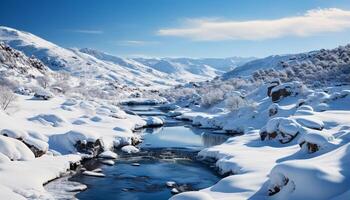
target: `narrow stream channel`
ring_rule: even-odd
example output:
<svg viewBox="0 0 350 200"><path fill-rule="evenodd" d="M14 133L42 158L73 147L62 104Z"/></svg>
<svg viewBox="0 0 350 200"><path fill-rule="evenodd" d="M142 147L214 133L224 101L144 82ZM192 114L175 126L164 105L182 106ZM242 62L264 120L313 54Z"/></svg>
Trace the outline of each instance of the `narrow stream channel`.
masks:
<svg viewBox="0 0 350 200"><path fill-rule="evenodd" d="M229 137L225 135L212 134L211 131L197 128L182 122L177 122L171 119L166 119L168 123L164 126L159 128L151 128L143 129L138 133L142 135L143 141L139 146L140 152L136 154L125 154L118 151L119 157L113 166L104 165L96 159L88 160L83 166L88 170L92 170L100 168L106 176L100 177L87 176L77 173L67 180L81 183L87 185L88 189L76 194L76 198L83 200L100 200L104 199L129 200L162 200L168 199L173 195L171 191L174 187L167 187L166 182L175 182L177 190L184 191L199 190L210 186L216 183L221 178L215 171L213 167L196 160L196 156L199 150L211 146L223 143ZM129 106L128 109L142 116L161 116L165 114L160 111L155 109L151 106L139 106L133 107Z"/></svg>

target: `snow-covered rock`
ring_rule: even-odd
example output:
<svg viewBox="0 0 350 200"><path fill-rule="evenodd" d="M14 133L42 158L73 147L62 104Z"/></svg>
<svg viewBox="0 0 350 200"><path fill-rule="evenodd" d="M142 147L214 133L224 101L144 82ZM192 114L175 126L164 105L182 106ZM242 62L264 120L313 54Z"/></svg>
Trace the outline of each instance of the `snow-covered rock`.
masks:
<svg viewBox="0 0 350 200"><path fill-rule="evenodd" d="M299 132L300 126L295 120L284 118L279 117L271 119L268 122L265 129L261 129L260 134L261 140L263 140L268 139L266 140L276 139L280 141L282 143L287 143L291 141L296 137Z"/></svg>
<svg viewBox="0 0 350 200"><path fill-rule="evenodd" d="M313 153L322 149L326 148L327 145L334 140L334 137L331 135L325 132L319 131L312 131L308 132L301 137L298 142L302 149L303 149L310 153Z"/></svg>
<svg viewBox="0 0 350 200"><path fill-rule="evenodd" d="M124 146L120 149L124 152L130 154L134 153L138 153L140 150L134 146L132 145L128 145Z"/></svg>
<svg viewBox="0 0 350 200"><path fill-rule="evenodd" d="M106 159L116 159L118 156L116 153L109 150L108 150L106 151L105 151L98 155L98 157Z"/></svg>

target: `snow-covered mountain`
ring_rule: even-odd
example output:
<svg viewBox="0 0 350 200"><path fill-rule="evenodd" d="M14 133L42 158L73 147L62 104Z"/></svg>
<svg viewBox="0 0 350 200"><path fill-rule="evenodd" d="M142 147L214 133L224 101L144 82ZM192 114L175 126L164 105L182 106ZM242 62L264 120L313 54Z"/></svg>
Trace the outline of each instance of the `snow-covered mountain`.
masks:
<svg viewBox="0 0 350 200"><path fill-rule="evenodd" d="M277 69L281 67L280 63L283 61L287 61L290 58L294 56L292 55L275 55L271 56L267 56L269 57L253 60L235 68L227 73L223 74L223 79L227 79L241 77L249 76L250 75L255 71L263 69L268 69L272 68Z"/></svg>
<svg viewBox="0 0 350 200"><path fill-rule="evenodd" d="M0 40L12 47L22 52L29 57L34 56L39 59L52 70L56 71L61 70L68 71L72 76L106 82L116 82L120 84L125 84L135 86L162 85L172 85L180 83L185 83L191 81L201 81L210 79L221 74L226 70L230 68L235 68L249 59L232 58L222 59L198 59L178 58L174 59L168 58L157 59L131 58L122 58L95 50L86 48L82 49L70 49L61 47L53 43L27 32L21 31L11 28L0 26Z"/></svg>
<svg viewBox="0 0 350 200"><path fill-rule="evenodd" d="M255 80L262 80L264 81L278 78L285 82L295 80L303 82L307 84L317 84L328 85L343 84L348 81L348 75L350 71L350 44L327 50L324 49L297 54L270 56L266 58L255 60L247 63L223 75L222 78L224 80L241 77L244 78L251 78Z"/></svg>
<svg viewBox="0 0 350 200"><path fill-rule="evenodd" d="M45 40L34 35L33 34L5 27L0 27L0 40L6 43L12 47L23 52L28 56L34 56L39 59L51 69L56 71L59 70L64 70L70 72L73 76L110 82L116 82L121 84L125 84L139 86L154 84L161 84L163 85L174 84L177 83L167 76L167 74L157 73L150 73L150 71L144 71L144 68L140 69L136 65L134 70L129 67L123 66L110 62L106 62L88 54L82 52L77 49L66 49Z"/></svg>
<svg viewBox="0 0 350 200"><path fill-rule="evenodd" d="M21 52L14 49L5 44L0 42L0 78L3 84L11 87L11 82L15 81L20 82L24 82L28 83L32 81L35 77L46 76L51 70L44 65L41 61L35 58L30 58L25 55Z"/></svg>

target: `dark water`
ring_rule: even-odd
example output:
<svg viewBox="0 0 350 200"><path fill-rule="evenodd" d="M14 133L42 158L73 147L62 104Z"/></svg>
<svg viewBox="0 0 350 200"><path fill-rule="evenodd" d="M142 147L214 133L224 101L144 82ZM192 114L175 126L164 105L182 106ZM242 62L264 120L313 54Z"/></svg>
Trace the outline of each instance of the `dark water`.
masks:
<svg viewBox="0 0 350 200"><path fill-rule="evenodd" d="M177 185L188 190L199 190L210 186L216 183L221 177L209 166L194 159L198 151L203 148L223 143L228 137L223 135L211 134L210 131L196 128L189 125L170 123L173 125L157 128L145 129L139 132L143 138L143 142L139 147L141 151L137 154L128 155L119 153L120 157L114 166L108 166L101 164L98 159L88 161L84 166L89 170L101 168L106 177L94 177L78 174L69 179L73 181L79 182L88 186L88 189L77 194L76 197L83 200L103 200L107 199L124 200L159 200L168 199L172 196L171 189L166 186L166 181L175 181ZM156 113L161 112L149 106L134 106L130 109L139 114L152 115L149 113ZM138 163L140 166L133 166L132 163Z"/></svg>
<svg viewBox="0 0 350 200"><path fill-rule="evenodd" d="M109 167L100 165L96 163L95 167L100 167L106 175L106 177L102 178L93 177L81 175L74 176L71 180L80 182L87 185L89 189L76 195L78 199L94 200L105 199L132 200L158 200L167 199L172 196L171 189L166 186L166 181L174 181L179 185L187 185L190 190L198 190L215 184L220 178L209 168L205 165L201 163L187 159L165 159L150 157L137 157L139 158L127 159L118 161L115 166ZM141 166L132 166L132 162L137 162Z"/></svg>

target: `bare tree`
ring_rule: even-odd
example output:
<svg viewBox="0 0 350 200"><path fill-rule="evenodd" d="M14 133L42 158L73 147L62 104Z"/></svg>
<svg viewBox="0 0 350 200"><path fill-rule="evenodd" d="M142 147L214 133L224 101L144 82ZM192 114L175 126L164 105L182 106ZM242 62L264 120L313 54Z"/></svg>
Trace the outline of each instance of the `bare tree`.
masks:
<svg viewBox="0 0 350 200"><path fill-rule="evenodd" d="M50 80L48 77L44 76L39 76L41 77L37 77L36 79L39 85L43 87L45 89L49 86Z"/></svg>
<svg viewBox="0 0 350 200"><path fill-rule="evenodd" d="M10 106L14 104L17 98L17 97L11 90L6 87L2 86L0 86L0 106L4 111L10 107Z"/></svg>

